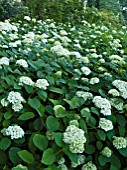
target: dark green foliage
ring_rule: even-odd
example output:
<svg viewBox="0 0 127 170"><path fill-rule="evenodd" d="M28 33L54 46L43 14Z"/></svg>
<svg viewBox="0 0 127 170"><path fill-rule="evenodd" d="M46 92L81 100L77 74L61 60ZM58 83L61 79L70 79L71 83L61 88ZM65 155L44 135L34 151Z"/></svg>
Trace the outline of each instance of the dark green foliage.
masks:
<svg viewBox="0 0 127 170"><path fill-rule="evenodd" d="M63 22L64 22L70 18L74 18L72 19L75 20L81 19L83 8L83 0L79 3L79 1L77 0L44 0L26 0L25 4L28 8L28 13L32 18L37 17L35 18L41 19L43 20L48 18L53 19L56 21Z"/></svg>
<svg viewBox="0 0 127 170"><path fill-rule="evenodd" d="M0 0L0 20L3 20L8 19L15 16L15 15L20 13L23 9L23 3L22 2L18 2L11 0Z"/></svg>

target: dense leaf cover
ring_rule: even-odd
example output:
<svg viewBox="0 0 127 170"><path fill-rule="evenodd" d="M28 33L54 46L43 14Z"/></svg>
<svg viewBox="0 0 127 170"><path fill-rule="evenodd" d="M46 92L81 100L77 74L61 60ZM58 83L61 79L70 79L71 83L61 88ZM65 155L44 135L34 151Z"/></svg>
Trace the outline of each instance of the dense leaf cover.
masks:
<svg viewBox="0 0 127 170"><path fill-rule="evenodd" d="M126 118L127 114L127 106L126 102L127 96L127 26L120 29L110 27L110 28L100 25L90 24L84 20L78 25L72 26L71 23L65 24L57 24L51 20L42 21L30 18L26 15L24 20L13 23L5 22L0 24L0 78L1 82L0 87L0 146L0 169L13 170L61 170L70 169L68 170L78 169L87 170L89 167L91 170L114 169L119 170L127 167L127 145L126 136L127 122Z"/></svg>

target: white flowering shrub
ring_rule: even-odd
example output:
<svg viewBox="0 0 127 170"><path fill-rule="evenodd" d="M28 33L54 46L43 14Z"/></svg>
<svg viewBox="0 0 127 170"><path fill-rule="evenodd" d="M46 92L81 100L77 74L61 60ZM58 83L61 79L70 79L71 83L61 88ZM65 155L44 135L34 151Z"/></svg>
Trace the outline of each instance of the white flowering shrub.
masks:
<svg viewBox="0 0 127 170"><path fill-rule="evenodd" d="M59 24L49 19L43 21L25 16L23 21L12 22L10 21L0 22L0 102L0 169L13 170L71 170L75 169L88 170L111 170L125 170L127 166L127 136L126 132L127 126L127 105L126 101L127 97L127 29L123 28L118 29L101 25L90 24L84 20L79 24L72 26L71 22L66 24Z"/></svg>

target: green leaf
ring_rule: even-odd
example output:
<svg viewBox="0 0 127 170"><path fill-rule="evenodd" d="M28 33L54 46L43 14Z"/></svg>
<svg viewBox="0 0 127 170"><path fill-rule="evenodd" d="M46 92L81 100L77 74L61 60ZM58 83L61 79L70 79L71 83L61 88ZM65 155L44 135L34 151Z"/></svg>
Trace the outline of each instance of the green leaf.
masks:
<svg viewBox="0 0 127 170"><path fill-rule="evenodd" d="M53 87L51 87L48 89L52 92L60 94L64 94L62 89Z"/></svg>
<svg viewBox="0 0 127 170"><path fill-rule="evenodd" d="M119 169L121 169L121 163L119 158L117 157L119 156L113 155L111 157L111 165L113 165L117 167Z"/></svg>
<svg viewBox="0 0 127 170"><path fill-rule="evenodd" d="M125 157L127 157L127 147L125 148L119 149L119 153Z"/></svg>
<svg viewBox="0 0 127 170"><path fill-rule="evenodd" d="M91 116L90 112L87 111L85 107L84 109L83 109L80 111L83 118L84 117L89 118Z"/></svg>
<svg viewBox="0 0 127 170"><path fill-rule="evenodd" d="M125 127L121 126L118 126L120 136L123 137L125 136L126 130L125 132Z"/></svg>
<svg viewBox="0 0 127 170"><path fill-rule="evenodd" d="M98 149L98 150L102 150L103 146L103 144L99 141L97 141L96 145Z"/></svg>
<svg viewBox="0 0 127 170"><path fill-rule="evenodd" d="M22 160L21 159L18 154L19 151L21 151L21 149L17 147L11 147L11 149L9 151L9 158L12 162L14 165L21 163Z"/></svg>
<svg viewBox="0 0 127 170"><path fill-rule="evenodd" d="M120 126L125 126L126 125L126 121L125 117L121 115L117 115L116 118L117 118L117 122L118 122Z"/></svg>
<svg viewBox="0 0 127 170"><path fill-rule="evenodd" d="M105 166L107 161L106 162L106 157L102 155L101 154L98 158L99 163L101 166Z"/></svg>
<svg viewBox="0 0 127 170"><path fill-rule="evenodd" d="M48 144L48 140L47 139L44 135L36 134L35 134L33 138L33 142L36 147L43 151L47 148Z"/></svg>
<svg viewBox="0 0 127 170"><path fill-rule="evenodd" d="M25 162L29 164L33 163L34 161L34 157L31 153L26 150L22 150L18 152L19 157Z"/></svg>
<svg viewBox="0 0 127 170"><path fill-rule="evenodd" d="M49 165L48 167L43 169L44 170L59 170L61 169L57 167L59 166L57 166L53 164L54 165Z"/></svg>
<svg viewBox="0 0 127 170"><path fill-rule="evenodd" d="M74 96L71 100L65 99L63 100L65 101L70 105L71 109L74 109L79 107L86 101L82 98L80 98L76 96Z"/></svg>
<svg viewBox="0 0 127 170"><path fill-rule="evenodd" d="M40 98L44 101L46 101L47 97L48 96L46 92L42 90L38 90L37 93Z"/></svg>
<svg viewBox="0 0 127 170"><path fill-rule="evenodd" d="M92 145L86 145L85 153L86 152L88 154L93 154L95 151L95 147Z"/></svg>
<svg viewBox="0 0 127 170"><path fill-rule="evenodd" d="M59 118L62 118L66 116L67 114L65 108L61 105L55 105L57 106L53 106L55 107L53 108L55 112L55 116Z"/></svg>
<svg viewBox="0 0 127 170"><path fill-rule="evenodd" d="M41 162L46 165L50 165L54 163L52 162L55 162L56 157L54 153L52 148L49 148L45 150L42 156L42 158Z"/></svg>
<svg viewBox="0 0 127 170"><path fill-rule="evenodd" d="M28 85L24 85L25 89L27 92L28 93L30 94L33 93L33 87Z"/></svg>
<svg viewBox="0 0 127 170"><path fill-rule="evenodd" d="M111 165L110 168L110 170L119 170L119 168L115 167L117 166Z"/></svg>
<svg viewBox="0 0 127 170"><path fill-rule="evenodd" d="M87 133L87 128L86 121L83 120L85 119L80 119L80 127L85 131L83 132Z"/></svg>
<svg viewBox="0 0 127 170"><path fill-rule="evenodd" d="M91 107L91 112L97 114L95 115L99 115L98 109L94 107Z"/></svg>
<svg viewBox="0 0 127 170"><path fill-rule="evenodd" d="M105 132L101 130L97 130L97 133L100 139L104 141L105 141L106 137L106 136Z"/></svg>
<svg viewBox="0 0 127 170"><path fill-rule="evenodd" d="M58 130L60 125L58 120L54 117L53 116L49 116L46 120L46 124L48 128L50 131L54 131Z"/></svg>
<svg viewBox="0 0 127 170"><path fill-rule="evenodd" d="M11 144L11 140L8 138L5 137L1 139L3 140L0 141L0 149L2 150L6 150Z"/></svg>
<svg viewBox="0 0 127 170"><path fill-rule="evenodd" d="M71 153L68 148L64 148L63 150L66 155L68 156L71 161L77 163L78 161L78 155L74 153Z"/></svg>
<svg viewBox="0 0 127 170"><path fill-rule="evenodd" d="M3 153L5 152L0 150L0 164L1 164L5 165L7 161L7 157L5 153Z"/></svg>
<svg viewBox="0 0 127 170"><path fill-rule="evenodd" d="M13 115L9 112L5 112L4 117L6 119L10 119L12 116Z"/></svg>
<svg viewBox="0 0 127 170"><path fill-rule="evenodd" d="M41 104L39 100L36 98L30 98L28 101L28 103L32 108L37 109L39 108Z"/></svg>
<svg viewBox="0 0 127 170"><path fill-rule="evenodd" d="M18 119L21 120L27 120L32 118L36 116L35 115L33 112L26 112L22 114L21 114Z"/></svg>
<svg viewBox="0 0 127 170"><path fill-rule="evenodd" d="M55 139L56 144L60 147L64 146L65 145L63 141L63 133L57 132L59 133L54 133L53 136Z"/></svg>
<svg viewBox="0 0 127 170"><path fill-rule="evenodd" d="M40 117L43 117L44 115L45 107L41 104L39 108L37 109L36 109Z"/></svg>

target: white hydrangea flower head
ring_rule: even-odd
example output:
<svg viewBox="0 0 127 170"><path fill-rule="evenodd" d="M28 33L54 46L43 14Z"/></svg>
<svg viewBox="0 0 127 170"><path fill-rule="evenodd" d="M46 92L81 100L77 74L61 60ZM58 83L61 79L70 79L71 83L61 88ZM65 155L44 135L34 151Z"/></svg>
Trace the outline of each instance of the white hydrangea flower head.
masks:
<svg viewBox="0 0 127 170"><path fill-rule="evenodd" d="M94 77L92 78L91 78L89 83L93 85L94 84L100 83L99 82L99 78L95 77Z"/></svg>
<svg viewBox="0 0 127 170"><path fill-rule="evenodd" d="M7 136L11 136L11 139L18 139L23 137L25 133L23 129L19 126L17 125L13 125L15 126L9 126L6 130L6 134Z"/></svg>
<svg viewBox="0 0 127 170"><path fill-rule="evenodd" d="M93 103L99 108L102 110L100 111L103 115L108 116L106 115L111 115L111 105L109 101L105 98L103 98L100 96L95 96L93 99Z"/></svg>
<svg viewBox="0 0 127 170"><path fill-rule="evenodd" d="M111 77L113 76L109 73L107 72L106 72L105 71L104 76Z"/></svg>
<svg viewBox="0 0 127 170"><path fill-rule="evenodd" d="M68 33L64 30L60 30L60 34L63 35L68 35Z"/></svg>
<svg viewBox="0 0 127 170"><path fill-rule="evenodd" d="M65 164L62 164L57 167L61 169L59 170L69 170Z"/></svg>
<svg viewBox="0 0 127 170"><path fill-rule="evenodd" d="M86 156L85 158L85 155L78 155L78 165L84 164L85 160Z"/></svg>
<svg viewBox="0 0 127 170"><path fill-rule="evenodd" d="M6 57L2 57L1 59L0 57L0 65L4 65L2 64L6 65L9 65L10 60Z"/></svg>
<svg viewBox="0 0 127 170"><path fill-rule="evenodd" d="M120 61L124 59L117 55L112 55L108 58L110 58L110 60L117 60Z"/></svg>
<svg viewBox="0 0 127 170"><path fill-rule="evenodd" d="M97 60L102 64L106 62L104 61L106 60L102 59Z"/></svg>
<svg viewBox="0 0 127 170"><path fill-rule="evenodd" d="M102 152L102 156L103 155L107 157L111 157L112 151L107 147L106 147L102 150L101 154Z"/></svg>
<svg viewBox="0 0 127 170"><path fill-rule="evenodd" d="M24 106L20 103L14 103L12 106L12 108L15 112L19 112L23 107Z"/></svg>
<svg viewBox="0 0 127 170"><path fill-rule="evenodd" d="M125 148L127 147L127 140L123 137L118 137L114 136L113 139L114 137L113 144L115 148L116 146L116 149L120 149Z"/></svg>
<svg viewBox="0 0 127 170"><path fill-rule="evenodd" d="M29 67L28 66L28 65L27 61L23 59L20 59L16 61L16 65L17 64L25 68Z"/></svg>
<svg viewBox="0 0 127 170"><path fill-rule="evenodd" d="M84 98L85 101L89 99L92 99L93 98L93 94L88 92L81 91L77 91L76 94L79 98L80 97Z"/></svg>
<svg viewBox="0 0 127 170"><path fill-rule="evenodd" d="M79 52L75 51L74 52L70 52L70 55L72 55L76 56L77 59L81 59L82 57L82 56Z"/></svg>
<svg viewBox="0 0 127 170"><path fill-rule="evenodd" d="M69 125L75 125L73 126L79 127L79 124L77 120L71 120L69 123Z"/></svg>
<svg viewBox="0 0 127 170"><path fill-rule="evenodd" d="M9 103L4 97L1 101L1 105L4 107L8 106Z"/></svg>
<svg viewBox="0 0 127 170"><path fill-rule="evenodd" d="M84 74L87 76L88 75L92 72L91 71L88 67L84 66L80 68L82 69L81 70L83 73Z"/></svg>
<svg viewBox="0 0 127 170"><path fill-rule="evenodd" d="M25 85L34 86L36 84L31 80L32 79L26 76L21 76L19 79L19 85L23 86L25 83Z"/></svg>
<svg viewBox="0 0 127 170"><path fill-rule="evenodd" d="M28 16L24 16L24 19L28 21L30 21L32 19Z"/></svg>
<svg viewBox="0 0 127 170"><path fill-rule="evenodd" d="M7 99L9 102L10 103L15 104L16 103L20 103L26 101L24 99L19 92L16 92L13 91L9 92Z"/></svg>
<svg viewBox="0 0 127 170"><path fill-rule="evenodd" d="M115 97L118 96L120 96L119 92L115 89L112 89L108 91L108 93Z"/></svg>
<svg viewBox="0 0 127 170"><path fill-rule="evenodd" d="M120 80L115 80L111 83L120 91L120 95L125 99L127 99L127 82Z"/></svg>
<svg viewBox="0 0 127 170"><path fill-rule="evenodd" d="M112 99L111 100L111 105L117 109L118 111L122 111L123 109L123 102L118 102L118 99L116 98Z"/></svg>
<svg viewBox="0 0 127 170"><path fill-rule="evenodd" d="M46 90L49 85L48 81L45 79L38 79L35 84L35 86L41 89L42 89Z"/></svg>
<svg viewBox="0 0 127 170"><path fill-rule="evenodd" d="M65 143L70 144L77 139L82 141L82 143L85 143L86 141L86 139L84 135L84 131L83 130L79 128L74 125L69 125L66 129L66 130L63 135L63 140Z"/></svg>
<svg viewBox="0 0 127 170"><path fill-rule="evenodd" d="M51 46L51 50L54 54L55 53L59 56L66 56L70 55L70 52L65 48L63 48L61 44L58 44L56 45L52 47Z"/></svg>
<svg viewBox="0 0 127 170"><path fill-rule="evenodd" d="M22 170L28 170L28 168L27 167L20 164L18 165L17 166L12 168L12 170L19 170L17 169Z"/></svg>
<svg viewBox="0 0 127 170"><path fill-rule="evenodd" d="M106 119L107 118L100 118L99 122L99 126L98 127L106 131L106 132L109 131L113 129L113 125L111 121Z"/></svg>
<svg viewBox="0 0 127 170"><path fill-rule="evenodd" d="M90 160L89 162L83 165L81 170L97 170L97 168L95 164L93 164Z"/></svg>
<svg viewBox="0 0 127 170"><path fill-rule="evenodd" d="M90 56L92 58L99 58L100 56L99 55L95 53L91 53Z"/></svg>
<svg viewBox="0 0 127 170"><path fill-rule="evenodd" d="M90 59L89 61L88 57L82 57L81 60L84 64L86 64L90 63Z"/></svg>
<svg viewBox="0 0 127 170"><path fill-rule="evenodd" d="M69 148L69 150L73 153L82 153L84 150L84 144L81 140L77 139L74 140L74 141L70 143Z"/></svg>
<svg viewBox="0 0 127 170"><path fill-rule="evenodd" d="M58 162L59 166L60 165L65 163L65 158L63 156Z"/></svg>
<svg viewBox="0 0 127 170"><path fill-rule="evenodd" d="M71 163L71 167L76 168L78 165L78 163L72 162Z"/></svg>

